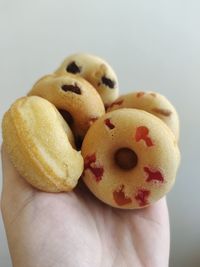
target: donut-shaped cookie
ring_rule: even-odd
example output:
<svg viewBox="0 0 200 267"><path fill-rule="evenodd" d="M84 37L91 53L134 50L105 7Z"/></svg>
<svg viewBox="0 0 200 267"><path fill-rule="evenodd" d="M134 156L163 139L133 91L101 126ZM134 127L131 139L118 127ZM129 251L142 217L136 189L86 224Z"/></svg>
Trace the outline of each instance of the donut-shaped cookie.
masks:
<svg viewBox="0 0 200 267"><path fill-rule="evenodd" d="M77 77L73 75L59 75L53 74L45 76L38 81L33 87L28 95L37 95L46 99L56 106L56 107L67 121L69 125L72 129L76 137L83 138L88 129L93 122L105 113L105 109L102 101L99 95L93 87L87 81L80 77Z"/></svg>
<svg viewBox="0 0 200 267"><path fill-rule="evenodd" d="M94 123L88 131L84 139L82 147L82 155L84 159L84 170L83 179L85 183L95 196L109 205L120 208L129 209L142 208L158 200L166 194L171 188L174 183L180 158L179 150L174 136L167 126L160 120L156 117L144 111L136 109L120 109L108 113L103 116Z"/></svg>
<svg viewBox="0 0 200 267"><path fill-rule="evenodd" d="M171 130L174 134L177 141L179 138L179 120L178 115L174 107L169 101L167 98L162 95L155 92L149 92L137 91L139 92L135 92L120 96L117 100L113 102L107 110L108 111L110 111L122 108L134 108L143 110L148 112L156 116L166 123L166 124Z"/></svg>
<svg viewBox="0 0 200 267"><path fill-rule="evenodd" d="M71 73L84 78L94 86L100 95L103 101L106 106L115 100L118 96L118 82L117 77L115 73L109 64L104 60L96 56L88 54L81 53L79 54L74 54L66 58L59 68L56 71L56 73L63 74L67 73Z"/></svg>
<svg viewBox="0 0 200 267"><path fill-rule="evenodd" d="M74 142L72 132L60 114L52 104L45 99L35 96L24 97L17 100L4 115L2 126L3 130L3 141L8 154L13 164L21 175L28 182L35 187L43 191L50 192L70 191L75 187L80 176L83 170L83 159L80 153L74 149Z"/></svg>

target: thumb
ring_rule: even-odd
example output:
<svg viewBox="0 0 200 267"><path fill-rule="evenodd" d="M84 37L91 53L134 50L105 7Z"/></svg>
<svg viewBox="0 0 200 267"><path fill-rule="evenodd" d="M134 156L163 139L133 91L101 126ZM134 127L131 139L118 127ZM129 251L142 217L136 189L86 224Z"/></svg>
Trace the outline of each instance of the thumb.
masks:
<svg viewBox="0 0 200 267"><path fill-rule="evenodd" d="M32 188L19 174L11 162L7 153L4 145L2 145L1 152L2 156L2 160L3 178L3 190L4 190L12 191L10 193L14 194L16 191L20 191L19 192L23 190L23 191L32 190Z"/></svg>
<svg viewBox="0 0 200 267"><path fill-rule="evenodd" d="M2 210L10 210L8 209L15 210L20 205L28 198L32 195L34 194L35 189L24 180L19 174L11 162L7 153L4 145L2 145L1 150L2 162L3 180L2 191L1 202Z"/></svg>

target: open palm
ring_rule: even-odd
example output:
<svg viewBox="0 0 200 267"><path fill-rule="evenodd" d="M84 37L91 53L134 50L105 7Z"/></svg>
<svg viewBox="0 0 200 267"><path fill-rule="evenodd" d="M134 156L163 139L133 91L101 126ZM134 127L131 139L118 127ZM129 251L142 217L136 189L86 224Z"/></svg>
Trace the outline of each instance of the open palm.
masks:
<svg viewBox="0 0 200 267"><path fill-rule="evenodd" d="M69 267L109 267L113 266L120 267L126 266L127 267L167 267L169 255L169 231L168 212L165 198L150 207L139 210L123 210L112 208L98 201L81 182L74 192L66 193L47 193L41 192L33 188L20 177L9 161L5 152L3 154L3 163L4 179L1 206L11 255L14 267L51 267Z"/></svg>

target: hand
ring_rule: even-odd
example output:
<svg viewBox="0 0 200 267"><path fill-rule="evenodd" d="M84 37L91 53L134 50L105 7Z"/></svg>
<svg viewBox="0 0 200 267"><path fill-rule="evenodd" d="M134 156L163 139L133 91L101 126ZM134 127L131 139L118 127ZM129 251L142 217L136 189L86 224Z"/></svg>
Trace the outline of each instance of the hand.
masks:
<svg viewBox="0 0 200 267"><path fill-rule="evenodd" d="M109 267L113 266L120 267L167 267L169 256L169 229L168 212L165 197L150 207L139 210L123 210L112 208L102 203L98 200L80 183L74 192L66 193L47 193L38 191L32 187L20 177L10 162L3 148L3 189L1 202L3 218L7 235L10 252L14 267L97 267Z"/></svg>

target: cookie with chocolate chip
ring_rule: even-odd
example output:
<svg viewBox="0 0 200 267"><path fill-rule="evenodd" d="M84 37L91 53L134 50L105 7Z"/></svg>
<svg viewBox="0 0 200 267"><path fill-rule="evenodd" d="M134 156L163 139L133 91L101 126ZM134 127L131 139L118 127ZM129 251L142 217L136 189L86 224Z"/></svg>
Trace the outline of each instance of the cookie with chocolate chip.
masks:
<svg viewBox="0 0 200 267"><path fill-rule="evenodd" d="M82 77L78 77L71 74L67 74L62 75L56 74L51 74L45 76L35 83L28 95L37 95L46 99L56 106L56 107L64 118L67 121L75 135L76 139L82 139L93 122L100 117L105 113L105 109L102 101L99 95L92 85L84 79Z"/></svg>
<svg viewBox="0 0 200 267"><path fill-rule="evenodd" d="M70 73L79 76L81 76L89 82L95 87L97 91L100 95L106 107L118 97L118 82L117 77L114 71L108 63L104 60L96 56L88 54L75 54L66 58L59 68L54 73L63 74Z"/></svg>

